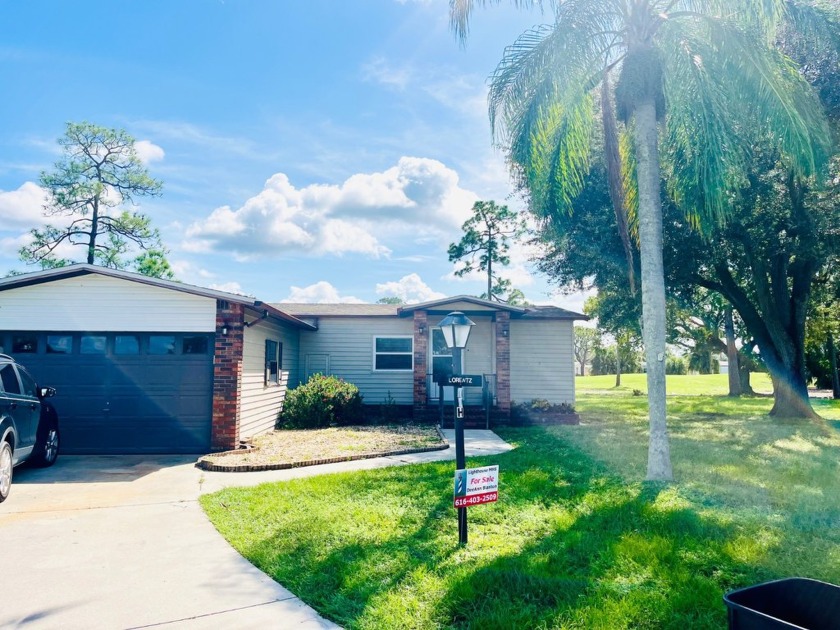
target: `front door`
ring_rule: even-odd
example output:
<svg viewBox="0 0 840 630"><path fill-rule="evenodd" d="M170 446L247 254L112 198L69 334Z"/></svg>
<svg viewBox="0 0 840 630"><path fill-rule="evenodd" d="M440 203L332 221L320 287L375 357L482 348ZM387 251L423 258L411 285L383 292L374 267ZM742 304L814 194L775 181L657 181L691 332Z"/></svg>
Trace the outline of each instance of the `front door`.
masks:
<svg viewBox="0 0 840 630"><path fill-rule="evenodd" d="M453 362L453 357L452 350L447 347L443 334L439 328L433 328L429 330L431 335L429 347L430 349L429 362L429 366L433 376L433 385L437 391L438 378L442 375L447 375L452 374ZM449 402L454 402L454 387L444 386L444 401ZM463 354L462 352L461 371L463 374Z"/></svg>

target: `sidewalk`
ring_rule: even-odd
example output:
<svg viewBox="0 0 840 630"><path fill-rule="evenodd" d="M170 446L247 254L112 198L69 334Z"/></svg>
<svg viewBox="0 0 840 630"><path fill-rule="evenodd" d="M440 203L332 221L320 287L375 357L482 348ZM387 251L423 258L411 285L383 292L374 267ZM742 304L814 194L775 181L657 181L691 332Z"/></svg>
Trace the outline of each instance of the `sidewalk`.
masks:
<svg viewBox="0 0 840 630"><path fill-rule="evenodd" d="M454 430L442 430L450 445L449 449L422 453L408 454L282 470L239 473L230 473L199 471L202 477L200 482L202 494L216 491L226 487L251 486L269 482L286 480L347 471L375 469L391 466L453 460L455 459L455 443ZM513 448L491 430L465 430L465 453L467 457L483 456L507 452Z"/></svg>
<svg viewBox="0 0 840 630"><path fill-rule="evenodd" d="M63 456L52 469L17 469L10 498L0 506L0 538L4 545L3 560L10 571L3 583L0 627L92 629L159 628L212 629L337 628L283 587L269 578L232 549L207 520L197 501L199 495L226 487L243 486L321 474L454 459L454 447L447 450L276 471L249 473L217 473L198 470L190 456ZM511 451L511 447L490 431L467 431L464 448L469 457Z"/></svg>

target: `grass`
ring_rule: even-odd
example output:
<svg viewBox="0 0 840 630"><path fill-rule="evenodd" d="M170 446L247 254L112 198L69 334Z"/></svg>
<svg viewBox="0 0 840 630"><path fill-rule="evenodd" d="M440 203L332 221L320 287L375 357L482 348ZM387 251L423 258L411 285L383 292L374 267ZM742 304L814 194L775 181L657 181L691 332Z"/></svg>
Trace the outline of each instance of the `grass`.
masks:
<svg viewBox="0 0 840 630"><path fill-rule="evenodd" d="M713 375L667 375L666 380L667 395L674 396L696 395L715 396L725 396L728 392L728 376L724 374ZM621 387L615 387L615 375L607 375L576 377L575 381L576 393L581 394L593 393L606 394L619 394L632 393L634 389L647 394L646 374L622 374L621 379ZM757 394L772 394L772 387L769 375L762 373L752 373L750 381L752 387Z"/></svg>
<svg viewBox="0 0 840 630"><path fill-rule="evenodd" d="M840 493L837 489L840 455L840 404L822 400L815 404L827 422L777 422L766 415L772 399L677 395L669 399L669 421L676 482L668 485L645 483L646 423L644 398L622 391L605 397L593 385L577 397L582 426L499 430L500 434L519 448L505 455L469 459L468 466L496 463L500 466L500 502L470 509L470 545L459 548L452 498L452 463L432 464L331 475L245 489L230 489L201 499L213 523L244 556L326 616L349 628L721 628L727 624L721 595L729 589L778 577L800 575L840 584Z"/></svg>

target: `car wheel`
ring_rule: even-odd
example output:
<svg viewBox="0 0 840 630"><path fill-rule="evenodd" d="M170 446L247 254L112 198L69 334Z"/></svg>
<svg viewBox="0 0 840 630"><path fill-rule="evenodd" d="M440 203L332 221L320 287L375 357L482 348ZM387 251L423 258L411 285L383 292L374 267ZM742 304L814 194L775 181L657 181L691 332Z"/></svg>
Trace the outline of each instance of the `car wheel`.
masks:
<svg viewBox="0 0 840 630"><path fill-rule="evenodd" d="M3 441L0 445L0 502L4 501L9 495L11 487L13 469L12 458L12 450L10 445L7 441Z"/></svg>
<svg viewBox="0 0 840 630"><path fill-rule="evenodd" d="M32 457L30 460L33 465L39 467L48 467L54 464L58 456L60 441L60 435L57 423L52 422L42 429L44 430L39 429L37 443Z"/></svg>

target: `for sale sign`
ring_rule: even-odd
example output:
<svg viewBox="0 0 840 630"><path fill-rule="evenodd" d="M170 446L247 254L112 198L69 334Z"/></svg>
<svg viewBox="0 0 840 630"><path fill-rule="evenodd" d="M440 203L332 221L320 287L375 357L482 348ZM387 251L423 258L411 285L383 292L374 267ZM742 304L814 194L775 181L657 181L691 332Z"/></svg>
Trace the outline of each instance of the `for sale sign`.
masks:
<svg viewBox="0 0 840 630"><path fill-rule="evenodd" d="M454 490L454 507L459 508L473 506L497 501L498 495L498 475L499 469L498 465L469 469L460 469L455 471Z"/></svg>

